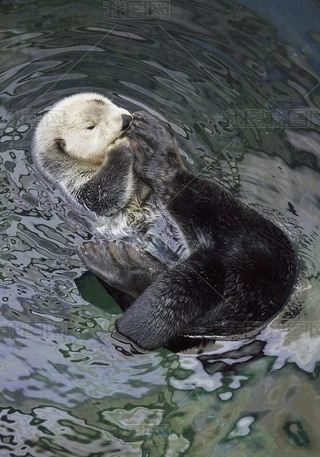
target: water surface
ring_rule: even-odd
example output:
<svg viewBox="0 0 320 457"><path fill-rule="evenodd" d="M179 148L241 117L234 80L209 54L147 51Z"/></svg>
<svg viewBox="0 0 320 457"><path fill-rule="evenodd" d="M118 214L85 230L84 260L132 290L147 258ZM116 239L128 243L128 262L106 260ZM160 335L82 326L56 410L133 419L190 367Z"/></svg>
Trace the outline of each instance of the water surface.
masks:
<svg viewBox="0 0 320 457"><path fill-rule="evenodd" d="M136 10L132 18L132 2L107 2L23 1L2 2L0 101L1 127L1 294L0 361L1 409L0 456L20 457L191 456L243 456L284 457L319 456L320 448L317 436L319 428L319 355L320 351L319 270L320 147L319 124L320 81L319 76L319 4L315 1L282 1L280 6L275 2L230 1L171 2L170 9ZM293 298L284 312L253 339L232 342L221 341L201 352L175 354L162 350L141 354L110 336L120 309L85 270L77 255L77 246L92 236L67 204L62 194L37 173L31 162L30 147L36 121L56 102L67 95L86 90L99 91L130 111L143 108L165 119L174 129L184 162L193 172L216 181L282 227L298 248L301 272Z"/></svg>

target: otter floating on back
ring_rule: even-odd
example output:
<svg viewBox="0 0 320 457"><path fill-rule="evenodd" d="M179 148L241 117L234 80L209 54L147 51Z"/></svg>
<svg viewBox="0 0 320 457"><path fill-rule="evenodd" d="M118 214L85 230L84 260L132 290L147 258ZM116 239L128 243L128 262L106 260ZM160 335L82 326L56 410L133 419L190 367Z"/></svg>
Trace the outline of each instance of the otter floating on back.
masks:
<svg viewBox="0 0 320 457"><path fill-rule="evenodd" d="M98 227L104 238L100 243L85 243L78 252L86 266L105 282L107 290L114 296L125 311L116 324L117 330L146 350L163 346L174 347L184 335L202 337L209 335L232 337L252 331L271 320L286 304L295 280L297 268L296 255L288 239L279 228L236 199L217 184L195 177L185 169L172 133L165 123L145 112L132 114L117 107L105 97L90 92L69 97L56 104L51 112L47 113L36 130L33 152L36 163L49 179L59 185L70 199L103 219L103 227Z"/></svg>

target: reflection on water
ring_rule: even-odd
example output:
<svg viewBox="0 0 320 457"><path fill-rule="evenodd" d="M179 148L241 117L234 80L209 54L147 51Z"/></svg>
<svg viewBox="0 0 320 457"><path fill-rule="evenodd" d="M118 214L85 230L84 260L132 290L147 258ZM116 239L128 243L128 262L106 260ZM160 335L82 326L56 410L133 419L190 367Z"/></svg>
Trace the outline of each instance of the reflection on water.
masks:
<svg viewBox="0 0 320 457"><path fill-rule="evenodd" d="M320 347L319 282L319 150L319 76L317 72L319 32L307 24L320 19L319 7L311 0L305 1L303 42L307 53L298 48L300 16L294 12L298 2L290 2L293 29L272 22L273 0L259 14L233 1L171 2L169 18L123 17L99 2L2 2L4 28L1 33L1 157L1 323L0 361L1 409L0 456L130 456L226 455L284 456L319 455L320 447L316 439L319 420L316 385ZM177 354L162 350L141 354L110 336L119 308L103 291L93 275L85 274L75 248L91 236L83 220L78 220L60 193L35 171L30 159L30 146L35 124L41 115L63 96L82 90L97 90L131 111L144 108L167 120L174 130L185 162L190 169L218 182L281 226L297 245L301 270L294 296L282 314L255 338L239 341L219 341L203 351Z"/></svg>

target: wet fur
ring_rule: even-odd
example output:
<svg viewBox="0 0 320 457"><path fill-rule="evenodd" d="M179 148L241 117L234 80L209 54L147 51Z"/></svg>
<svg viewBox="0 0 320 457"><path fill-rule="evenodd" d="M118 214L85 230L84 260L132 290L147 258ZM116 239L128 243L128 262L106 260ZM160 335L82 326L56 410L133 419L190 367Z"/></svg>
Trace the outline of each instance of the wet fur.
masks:
<svg viewBox="0 0 320 457"><path fill-rule="evenodd" d="M118 243L117 249L112 243L86 244L79 254L88 267L106 282L132 297L137 297L118 320L116 326L118 331L131 339L144 349L152 349L162 346L171 347L178 335L205 336L209 335L232 336L252 331L268 321L285 305L295 280L297 266L295 253L289 241L280 229L237 200L229 193L215 183L195 177L186 170L182 163L172 134L166 125L153 116L146 113L137 113L128 135L135 155L134 172L139 179L151 188L151 200L155 208L162 208L163 218L170 220L180 233L173 245L179 248L165 251L157 257L162 267L158 269L155 261L153 276L147 276L148 262L139 257L139 246L135 240L129 240ZM159 253L166 238L157 228L157 217L152 231L157 234L155 241ZM119 270L120 261L112 253L121 253L123 266ZM128 253L136 248L135 261ZM153 254L150 241L146 248ZM171 254L177 254L179 249L183 252L175 258ZM100 258L96 257L103 249L104 253Z"/></svg>
<svg viewBox="0 0 320 457"><path fill-rule="evenodd" d="M36 130L32 150L34 160L41 171L53 182L59 185L73 203L90 211L93 218L103 217L117 214L129 201L132 197L134 192L134 181L132 171L133 161L132 152L128 152L129 146L128 139L121 138L124 132L122 129L123 123L122 115L131 115L128 111L117 107L107 98L95 93L81 93L66 98L59 102L43 117ZM92 123L95 129L90 129Z"/></svg>
<svg viewBox="0 0 320 457"><path fill-rule="evenodd" d="M171 347L185 335L205 336L210 335L232 336L255 329L272 318L285 304L290 294L296 275L296 256L291 244L280 229L237 200L215 183L195 177L186 170L181 160L173 135L167 125L148 113L136 113L133 123L124 138L118 123L111 121L112 138L123 137L95 150L96 160L90 149L90 136L86 137L79 153L68 150L68 129L61 130L43 121L37 129L33 151L35 161L47 177L61 187L71 201L97 218L96 229L103 240L99 243L85 243L78 253L86 266L100 278L125 311L116 324L117 330L147 350L163 346ZM90 94L89 99L93 108L97 94ZM119 108L107 106L117 117ZM89 151L86 158L84 144ZM79 109L85 100L79 100ZM97 105L101 108L104 98Z"/></svg>

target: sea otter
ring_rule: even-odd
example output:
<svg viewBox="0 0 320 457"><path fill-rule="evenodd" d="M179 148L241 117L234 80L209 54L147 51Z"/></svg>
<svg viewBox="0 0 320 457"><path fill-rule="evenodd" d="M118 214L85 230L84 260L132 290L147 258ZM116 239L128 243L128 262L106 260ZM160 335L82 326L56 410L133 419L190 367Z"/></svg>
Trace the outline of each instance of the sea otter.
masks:
<svg viewBox="0 0 320 457"><path fill-rule="evenodd" d="M194 176L185 168L172 133L168 126L156 117L145 112L133 113L123 112L104 97L93 94L80 94L81 102L77 103L78 94L57 104L54 110L64 112L64 124L48 129L44 117L36 132L33 153L37 164L49 178L58 184L71 199L97 218L96 228L102 240L84 244L79 250L80 257L88 268L104 281L106 287L116 298L125 311L116 324L117 330L146 350L169 345L182 335L202 337L217 335L230 337L252 331L270 320L287 302L295 280L297 269L296 254L289 240L279 228L239 201L217 184ZM91 148L90 136L83 131L89 127L96 131L98 139ZM77 138L81 138L81 149L77 150ZM107 139L109 128L113 131Z"/></svg>

